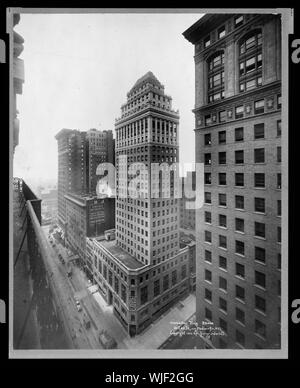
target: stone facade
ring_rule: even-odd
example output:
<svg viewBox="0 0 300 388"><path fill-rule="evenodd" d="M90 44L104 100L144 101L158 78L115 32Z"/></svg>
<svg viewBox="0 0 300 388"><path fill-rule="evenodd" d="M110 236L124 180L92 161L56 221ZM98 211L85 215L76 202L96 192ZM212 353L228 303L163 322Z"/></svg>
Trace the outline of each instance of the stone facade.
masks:
<svg viewBox="0 0 300 388"><path fill-rule="evenodd" d="M184 36L195 45L196 96L195 103L196 162L204 163L205 205L196 211L197 303L197 322L208 320L222 328L226 335L221 337L216 336L203 346L219 348L280 348L281 264L281 52L280 17L275 15L206 15L185 32ZM216 38L213 42L212 33Z"/></svg>

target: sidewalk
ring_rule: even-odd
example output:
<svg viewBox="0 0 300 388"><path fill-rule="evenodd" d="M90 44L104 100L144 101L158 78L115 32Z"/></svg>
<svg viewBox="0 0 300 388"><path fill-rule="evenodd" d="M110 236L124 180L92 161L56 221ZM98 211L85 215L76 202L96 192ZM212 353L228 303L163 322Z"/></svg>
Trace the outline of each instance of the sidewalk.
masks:
<svg viewBox="0 0 300 388"><path fill-rule="evenodd" d="M170 331L175 327L175 322L183 322L190 318L195 312L196 302L195 295L190 294L187 298L179 302L156 321L151 324L144 332L132 338L125 339L124 343L128 349L158 349L160 345L164 343L170 335Z"/></svg>
<svg viewBox="0 0 300 388"><path fill-rule="evenodd" d="M73 267L73 282L76 278L77 288L76 296L85 304L97 325L99 329L102 328L107 330L117 342L119 349L158 349L170 336L170 332L174 327L176 322L184 322L195 314L196 303L195 299L195 295L191 294L184 299L178 302L155 321L140 334L131 338L121 324L113 312L113 307L108 305L94 285L89 284L85 274L78 267Z"/></svg>
<svg viewBox="0 0 300 388"><path fill-rule="evenodd" d="M143 333L131 338L125 331L114 314L112 306L109 307L99 292L92 293L92 295L107 318L110 322L110 330L118 342L118 348L123 349L157 349L170 337L170 332L174 327L176 322L183 322L190 318L195 312L196 302L195 295L191 294L186 298L179 302L149 326ZM89 287L90 293L93 288Z"/></svg>

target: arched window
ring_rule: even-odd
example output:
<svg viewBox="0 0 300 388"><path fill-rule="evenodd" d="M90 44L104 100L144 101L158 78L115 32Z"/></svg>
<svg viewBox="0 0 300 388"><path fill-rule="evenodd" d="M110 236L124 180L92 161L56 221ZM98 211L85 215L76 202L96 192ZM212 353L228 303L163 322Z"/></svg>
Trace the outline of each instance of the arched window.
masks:
<svg viewBox="0 0 300 388"><path fill-rule="evenodd" d="M242 92L247 91L253 89L262 85L262 35L261 30L255 30L245 36L239 44L239 91Z"/></svg>
<svg viewBox="0 0 300 388"><path fill-rule="evenodd" d="M211 56L208 60L208 102L210 103L224 98L224 52L219 52Z"/></svg>

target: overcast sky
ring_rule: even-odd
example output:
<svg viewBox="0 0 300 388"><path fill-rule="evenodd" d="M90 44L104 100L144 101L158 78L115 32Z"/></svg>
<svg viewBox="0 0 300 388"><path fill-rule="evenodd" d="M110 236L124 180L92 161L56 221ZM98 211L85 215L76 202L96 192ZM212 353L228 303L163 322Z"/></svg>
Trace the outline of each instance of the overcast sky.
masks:
<svg viewBox="0 0 300 388"><path fill-rule="evenodd" d="M180 150L180 161L189 163L194 161L194 120L192 110L194 106L194 47L181 35L185 30L200 18L203 14L67 14L55 15L21 14L21 21L14 29L25 38L24 50L20 57L24 60L25 72L25 81L22 95L17 97L17 107L19 111L20 127L19 145L16 147L14 159L14 176L22 177L30 184L44 183L48 180L57 181L57 143L54 137L62 128L85 130L92 128L103 130L114 129L115 118L120 117L120 107L126 100L126 94L138 79L148 71L152 71L165 87L165 93L173 97L173 109L179 109L180 115L179 140Z"/></svg>

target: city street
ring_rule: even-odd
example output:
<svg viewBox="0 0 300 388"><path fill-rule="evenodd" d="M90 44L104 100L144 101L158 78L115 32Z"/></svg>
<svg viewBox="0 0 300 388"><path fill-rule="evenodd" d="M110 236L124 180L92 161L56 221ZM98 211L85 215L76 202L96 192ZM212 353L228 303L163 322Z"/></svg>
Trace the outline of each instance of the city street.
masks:
<svg viewBox="0 0 300 388"><path fill-rule="evenodd" d="M52 267L56 269L56 275L60 282L60 286L62 287L68 303L66 307L67 311L65 311L67 318L72 324L72 335L78 344L78 348L85 349L96 348L100 349L102 348L97 338L97 333L90 329L86 329L84 323L84 315L85 317L84 309L80 312L78 311L76 306L75 295L76 291L72 283L68 279L66 270L66 266L61 263L58 257L59 252L65 259L67 262L67 253L66 249L59 244L55 243L55 246L51 248L54 249L55 253L56 261ZM43 227L45 234L48 236L49 227Z"/></svg>
<svg viewBox="0 0 300 388"><path fill-rule="evenodd" d="M64 284L64 290L68 296L68 300L72 303L74 310L71 315L75 317L78 326L77 330L84 339L89 343L90 347L100 349L101 345L98 340L99 331L103 329L107 331L110 336L116 340L119 349L157 349L163 344L163 348L181 348L182 343L184 343L184 348L193 348L195 345L195 338L178 337L170 337L170 331L172 327L171 322L177 318L181 321L185 321L194 313L195 307L195 297L191 293L187 298L180 302L154 322L142 333L134 337L130 337L113 312L113 307L107 304L101 295L96 286L91 284L84 272L72 262L69 264L72 269L72 277L67 277L67 262L71 260L73 256L68 256L68 249L64 247L56 240L55 240L56 264ZM91 323L91 327L87 330L84 325L84 316L88 318ZM75 303L75 299L79 300L83 311L78 312ZM66 264L62 264L58 256L60 253ZM49 227L42 227L47 235Z"/></svg>
<svg viewBox="0 0 300 388"><path fill-rule="evenodd" d="M56 265L64 279L64 283L68 286L64 288L68 294L70 299L74 301L74 305L76 310L76 314L81 324L81 329L86 337L87 337L92 348L101 349L102 347L98 339L98 337L100 330L105 329L118 344L118 348L127 348L122 341L127 337L127 333L113 313L112 306L107 306L106 303L98 292L94 296L88 289L91 285L83 271L71 262L70 264L72 271L72 277L67 277L67 263L73 257L68 255L68 250L64 247L56 240L54 249L57 255ZM75 299L79 300L82 307L82 311L78 312L75 305ZM84 326L84 316L91 322L91 326L88 330ZM66 264L62 264L58 257L60 253ZM49 227L44 227L45 232L48 236Z"/></svg>

